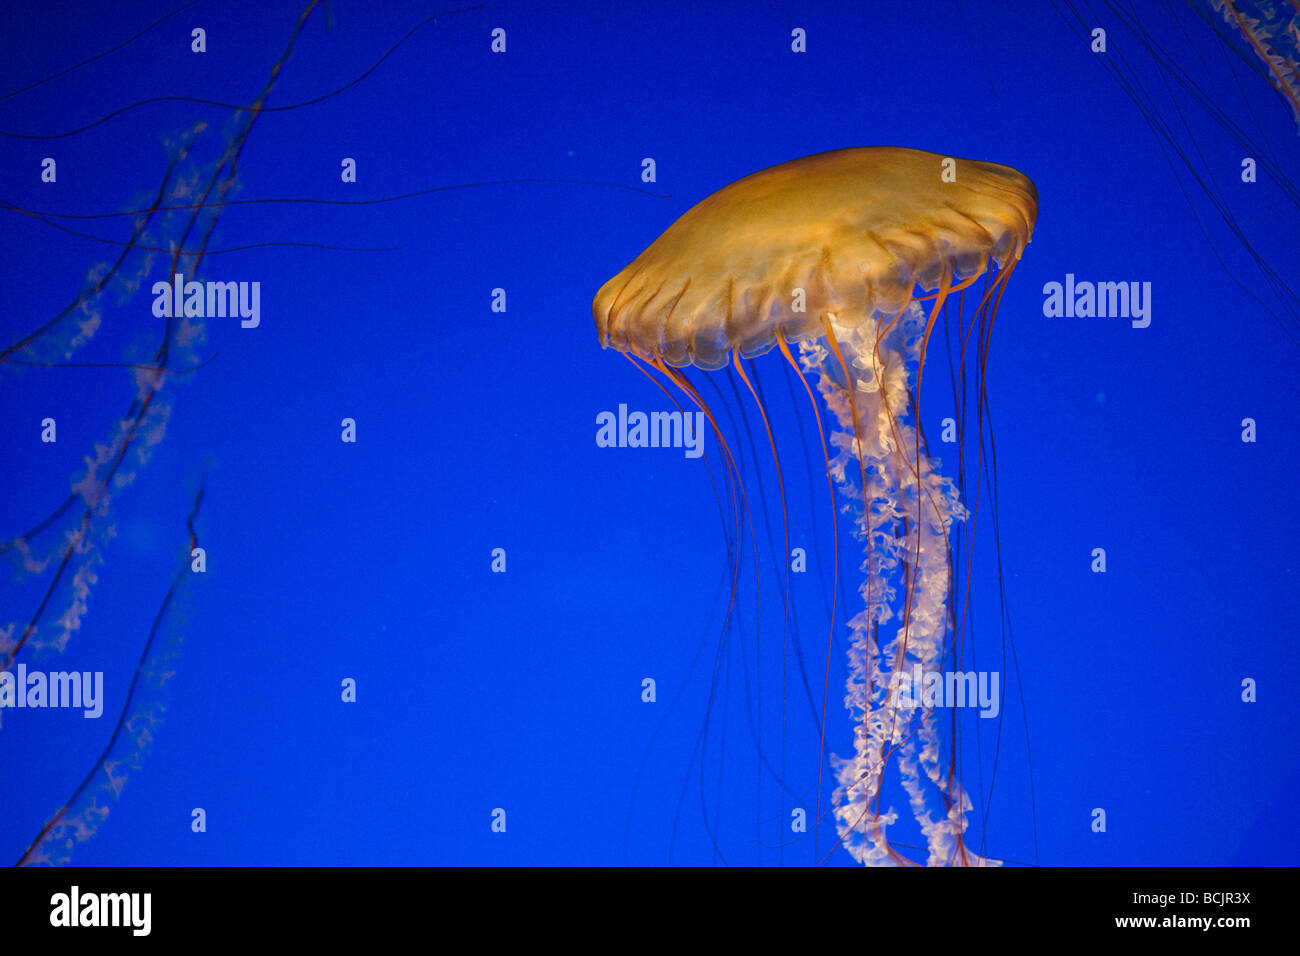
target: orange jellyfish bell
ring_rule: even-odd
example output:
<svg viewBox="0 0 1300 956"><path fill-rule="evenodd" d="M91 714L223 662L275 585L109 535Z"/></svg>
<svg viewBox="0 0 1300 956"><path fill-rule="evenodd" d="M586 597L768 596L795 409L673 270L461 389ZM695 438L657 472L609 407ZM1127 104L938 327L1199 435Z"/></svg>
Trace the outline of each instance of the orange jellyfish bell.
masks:
<svg viewBox="0 0 1300 956"><path fill-rule="evenodd" d="M953 281L979 276L992 261L1004 269L1018 261L1031 235L1037 212L1037 193L1030 179L1010 167L896 147L860 147L817 154L771 167L733 182L692 207L598 292L592 305L601 345L679 367L692 364L709 371L726 365L734 348L745 358L769 351L779 333L787 343L823 335L822 314L835 313L845 321L901 312L915 288L938 289L946 273ZM793 289L804 289L803 312L792 310Z"/></svg>
<svg viewBox="0 0 1300 956"><path fill-rule="evenodd" d="M965 836L972 805L959 780L955 741L945 758L938 705L924 699L916 677L962 669L967 615L954 610L955 573L951 535L957 522L974 522L974 507L931 458L920 426L921 380L929 336L950 298L958 306L959 380L973 369L980 411L991 326L1006 283L1033 235L1038 193L1026 175L1006 166L895 147L863 147L818 154L762 170L727 186L695 205L598 291L592 306L601 345L643 361L679 387L713 422L729 480L743 498L739 470L706 403L679 368L720 369L732 361L763 410L741 360L779 347L813 399L811 378L838 427L824 446L828 480L838 485L865 551L858 591L864 604L846 620L850 639L845 702L855 725L852 756L831 758L838 784L832 797L840 845L862 864L914 863L891 845L887 831L899 818L886 793L905 796L930 865L987 865L997 862L969 849ZM964 434L965 402L954 399L959 434ZM985 442L981 413L971 428ZM983 292L964 293L983 276ZM812 399L820 433L822 412Z"/></svg>

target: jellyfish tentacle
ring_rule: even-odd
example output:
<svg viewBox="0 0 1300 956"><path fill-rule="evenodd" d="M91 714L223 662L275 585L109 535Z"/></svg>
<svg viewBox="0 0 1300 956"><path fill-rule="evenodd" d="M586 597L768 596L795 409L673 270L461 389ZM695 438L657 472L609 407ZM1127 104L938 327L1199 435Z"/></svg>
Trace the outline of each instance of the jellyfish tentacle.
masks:
<svg viewBox="0 0 1300 956"><path fill-rule="evenodd" d="M850 327L828 318L827 346L802 345L805 367L819 372L818 386L841 428L832 439L840 452L830 470L853 506L859 539L865 543L864 610L851 620L850 675L846 700L856 724L853 756L838 760L837 817L842 843L861 863L898 864L901 856L889 846L887 830L898 818L897 811L881 804L886 769L895 762L913 814L925 835L930 865L977 861L961 840L972 804L942 757L936 714L902 698L902 679L919 666L923 674L937 669L945 656L951 579L949 528L966 514L951 479L940 476L923 448L915 425L916 401L908 386L908 364L917 362L928 318L914 301L898 316L872 318ZM860 485L847 476L851 458L856 458ZM845 382L838 382L828 366L832 353ZM938 296L930 314L936 319L943 302ZM892 635L880 631L895 620Z"/></svg>
<svg viewBox="0 0 1300 956"><path fill-rule="evenodd" d="M918 405L921 392L921 384L925 363L927 345L937 317L951 289L953 270L951 261L945 265L940 286L936 294L922 338L920 346L915 394ZM919 406L916 418L919 422ZM917 445L918 451L920 446L918 441Z"/></svg>
<svg viewBox="0 0 1300 956"><path fill-rule="evenodd" d="M667 364L662 358L656 357L652 364L663 374L672 380L706 416L722 451L730 478L730 484L735 488L737 557L734 564L733 585L730 605L715 658L713 675L700 745L702 767L708 745L707 730L712 711L726 646L725 635L731 621L739 588L739 543L743 527L748 524L751 549L755 570L755 608L757 617L760 607L760 568L754 530L755 526L740 466L712 410L696 388L681 371ZM771 766L757 738L761 763L771 771ZM707 806L703 806L705 822L708 829ZM703 802L704 777L701 773L701 794ZM722 855L714 839L715 851Z"/></svg>
<svg viewBox="0 0 1300 956"><path fill-rule="evenodd" d="M855 397L860 379L850 369L839 340L841 336L850 341L856 336L877 326L873 320L868 320L866 327L843 328L836 334L836 314L828 313L822 316L826 339L844 377L845 386L837 393L847 399L848 425L844 424L842 410L835 409L845 430L842 434L857 461L861 484L862 499L861 536L867 542L865 563L866 577L860 590L866 606L868 618L872 614L873 596L888 602L893 593L886 590L882 569L873 567L873 558L876 554L870 543L872 539L871 500L862 437L866 432L858 426L859 418L858 401ZM874 700L878 686L876 669L863 665L863 700ZM854 369L874 368L878 358L874 345L871 359L858 350L854 356ZM839 388L832 376L823 371L822 380L828 390L823 393L830 405L830 390ZM874 636L868 636L864 651L869 659L875 648ZM856 665L851 648L850 684L852 685ZM873 830L878 826L874 821L879 818L878 802L873 815ZM849 621L850 630L857 633L856 617ZM855 500L850 481L845 486L850 489L849 500ZM871 706L863 708L864 719L871 711ZM878 794L878 788L867 787L868 791ZM881 334L878 330L873 337L878 341ZM880 843L884 842L881 828ZM865 724L858 722L858 730ZM883 775L883 764L878 771Z"/></svg>
<svg viewBox="0 0 1300 956"><path fill-rule="evenodd" d="M889 616L889 591L883 573L891 557L872 547L871 506L876 469L869 479L865 456L874 453L876 445L859 439L865 433L854 425L860 415L854 384L862 379L851 374L829 316L825 343L800 343L803 367L818 374L818 388L841 429L831 434L831 445L837 450L828 470L850 502L862 501L856 536L867 541L866 579L858 590L866 600L866 607L848 622L851 632L849 692L845 700L855 718L855 753L858 759L851 766L838 758L831 758L840 784L835 796L841 843L862 862L891 862L884 830L898 818L891 810L883 814L873 806L881 765L870 756L883 728L876 707L882 673L874 640L874 625ZM842 387L831 372L833 354L846 383ZM856 459L860 490L849 475L850 459ZM871 395L863 395L868 402L875 401Z"/></svg>
<svg viewBox="0 0 1300 956"><path fill-rule="evenodd" d="M825 731L827 719L827 699L830 680L830 667L837 607L836 602L839 590L839 525L835 508L834 489L825 430L819 405L803 370L793 356L783 336L778 334L777 343L782 353L799 378L808 396L813 409L826 470L828 494L832 510L833 570L833 581L826 647L826 655L819 736L817 798L816 806L819 810L814 828L814 856L816 857L821 820L824 814L820 812L825 744Z"/></svg>
<svg viewBox="0 0 1300 956"><path fill-rule="evenodd" d="M783 593L782 678L781 698L782 702L781 755L781 784L785 784L786 753L785 755L787 680L786 663L788 659L787 647L790 637L790 532L784 479L776 443L767 411L741 360L739 349L733 349L733 360L735 367L758 407L768 439L776 472L781 505L783 536L783 561L785 572ZM781 808L781 817L785 815L784 801Z"/></svg>

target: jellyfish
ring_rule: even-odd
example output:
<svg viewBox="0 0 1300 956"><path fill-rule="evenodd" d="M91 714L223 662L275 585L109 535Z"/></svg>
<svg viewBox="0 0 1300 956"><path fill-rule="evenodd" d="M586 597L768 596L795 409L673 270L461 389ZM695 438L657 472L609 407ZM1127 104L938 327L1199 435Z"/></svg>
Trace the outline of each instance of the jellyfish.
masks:
<svg viewBox="0 0 1300 956"><path fill-rule="evenodd" d="M83 361L102 327L121 326L150 311L137 301L161 262L168 276L197 273L207 256L223 252L211 246L216 226L236 187L239 155L289 54L286 50L259 97L247 110L234 113L230 135L203 137L210 124L198 118L179 134L162 135L167 157L156 191L132 210L90 215L37 211L0 200L0 211L53 226L56 219L130 219L131 226L112 238L72 233L116 248L114 259L94 264L82 280L81 290L54 316L0 345L0 376L66 369L120 369L130 373L130 396L73 478L69 495L50 512L26 525L26 530L0 541L0 554L15 562L20 580L32 585L35 607L15 619L0 621L0 675L40 657L80 655L106 547L118 534L115 505L133 486L166 436L176 386L208 363L197 355L207 336L204 317L170 313L159 329L151 329L150 352L133 343L121 361ZM174 673L183 631L178 612L185 606L191 556L199 541L194 525L203 492L202 480L186 524L188 543L170 587L158 587L163 600L143 641L144 647L124 691L120 710L98 756L66 800L39 826L17 859L18 865L70 863L76 848L96 834L132 773L140 769L165 711L165 686ZM132 103L81 129L46 135L0 131L0 137L23 140L66 139L148 104ZM0 96L5 102L94 62L111 50ZM12 679L0 688L0 709L11 705L16 686ZM289 51L315 3L310 3L289 40ZM134 42L173 15L169 14L132 38Z"/></svg>
<svg viewBox="0 0 1300 956"><path fill-rule="evenodd" d="M1300 9L1254 0L1205 0L1205 5L1218 12L1229 27L1235 27L1248 47L1263 64L1266 77L1290 108L1293 117L1300 129Z"/></svg>
<svg viewBox="0 0 1300 956"><path fill-rule="evenodd" d="M955 746L945 753L941 715L917 697L910 676L939 672L946 660L961 661L965 614L953 601L957 575L970 573L954 563L952 538L957 525L970 521L978 492L966 495L929 453L921 418L927 347L940 317L957 341L961 379L973 375L983 448L984 373L993 321L1008 281L1031 236L1037 213L1037 191L1026 175L1006 166L897 147L862 147L810 155L745 176L697 203L598 291L592 304L600 345L621 352L644 372L676 387L712 424L730 491L744 504L735 459L706 400L682 370L735 368L768 420L742 361L776 349L801 381L822 437L826 468L862 549L857 603L848 616L848 675L844 700L854 726L851 754L830 759L836 778L831 800L838 844L864 865L906 865L915 862L891 844L889 829L900 817L884 794L889 779L924 836L927 865L996 865L998 861L973 850L966 838L972 803L959 778Z"/></svg>

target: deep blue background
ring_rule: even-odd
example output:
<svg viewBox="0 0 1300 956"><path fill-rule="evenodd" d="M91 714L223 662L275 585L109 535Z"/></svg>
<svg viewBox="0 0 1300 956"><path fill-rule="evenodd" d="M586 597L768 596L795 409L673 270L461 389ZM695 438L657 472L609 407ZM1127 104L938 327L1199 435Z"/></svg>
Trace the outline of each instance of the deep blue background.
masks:
<svg viewBox="0 0 1300 956"><path fill-rule="evenodd" d="M799 156L849 145L898 144L1014 165L1037 183L1041 208L1035 236L1001 304L987 384L996 422L1003 566L1033 749L1036 856L1023 715L1009 706L987 844L994 857L1059 864L1296 864L1300 854L1290 799L1297 789L1296 383L1300 351L1215 258L1281 314L1253 266L1182 168L1172 167L1140 113L1050 4L928 4L492 4L424 27L357 88L312 107L260 117L240 160L240 197L368 198L486 180L545 178L640 186L641 159L657 160L655 196L601 185L499 184L367 207L241 206L221 216L215 247L275 240L403 248L382 254L276 247L208 258L205 278L262 281L261 328L212 319L201 372L164 388L174 405L164 441L111 511L115 527L85 621L64 654L29 666L106 670L111 716L186 543L184 521L206 461L211 463L198 529L209 572L191 582L165 633L183 637L156 742L97 835L75 853L81 864L812 862L832 840L772 850L793 801L756 773L744 708L752 691L774 761L786 711L787 780L805 803L815 800L817 737L781 646L780 601L765 582L762 647L753 648L753 593L731 646L763 661L761 677L730 656L718 689L702 793L696 752L718 637L715 592L725 568L716 504L703 465L671 450L601 450L593 441L598 411L667 408L665 396L595 338L589 307L594 291L694 202L746 173ZM172 94L249 103L282 53L301 3L198 4L118 53L0 104L0 129L61 132L141 98ZM56 507L134 393L125 370L0 369L0 536L8 540ZM3 142L0 199L52 212L115 212L152 197L168 157L161 140L206 118L209 157L230 111L174 102L146 106L70 139ZM15 859L94 761L114 718L6 712L0 738L0 861ZM1111 55L1127 58L1260 251L1294 282L1296 212L1272 182L1240 183L1241 149L1183 97L1175 102L1133 36L1111 22ZM166 3L12 4L0 22L0 87L6 92L116 44L168 11ZM786 456L793 541L815 555L794 596L814 697L821 692L830 560L824 478L811 436L803 446L776 354L758 360ZM269 103L305 101L355 78L435 7L426 2L332 3L333 30L314 12ZM1187 12L1152 2L1142 20L1295 181L1297 129L1275 93ZM60 310L112 250L4 210L2 336L5 345ZM1042 317L1042 285L1065 277L1152 282L1153 323ZM105 296L105 327L75 360L118 362L153 353L160 331L148 293ZM6 573L0 621L24 626L50 578ZM848 749L839 648L832 656L828 749ZM981 563L980 622L995 625L995 567ZM991 757L968 754L967 789L987 796ZM782 546L772 471L760 467L777 546ZM73 224L122 241L126 220ZM715 855L700 802L724 815ZM342 157L358 159L359 183L339 182ZM359 681L359 703L338 702L343 677ZM208 53L189 53L191 27L207 29ZM43 157L58 159L58 184L38 181ZM508 30L508 53L489 53L491 28ZM58 444L38 440L43 417L58 419ZM358 420L358 444L338 440L343 417ZM808 29L808 53L789 52L793 27ZM1244 677L1259 681L1259 703L1239 701ZM1107 549L1109 572L1089 573L1094 547ZM495 547L508 549L508 573L489 573ZM208 811L208 833L190 832L192 808ZM659 703L640 702L645 676L658 681ZM1240 441L1242 418L1257 419L1258 443ZM495 807L508 811L506 834L488 828ZM489 310L495 287L507 289L508 312ZM1106 834L1089 830L1096 807L1109 814Z"/></svg>

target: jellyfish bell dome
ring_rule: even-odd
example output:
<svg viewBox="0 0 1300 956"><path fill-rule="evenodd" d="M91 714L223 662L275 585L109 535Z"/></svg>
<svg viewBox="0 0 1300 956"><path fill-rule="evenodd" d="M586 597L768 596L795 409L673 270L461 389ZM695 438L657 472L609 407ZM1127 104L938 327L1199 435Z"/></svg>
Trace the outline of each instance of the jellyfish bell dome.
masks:
<svg viewBox="0 0 1300 956"><path fill-rule="evenodd" d="M710 371L725 366L733 349L746 358L770 350L779 336L788 343L820 337L826 312L851 325L876 315L896 315L906 307L915 288L938 289L944 281L972 280L994 263L1002 270L1018 261L1031 237L1037 213L1037 191L1027 176L1007 166L898 147L860 147L815 154L751 174L719 190L692 207L597 292L592 306L601 345L676 367L694 365Z"/></svg>

